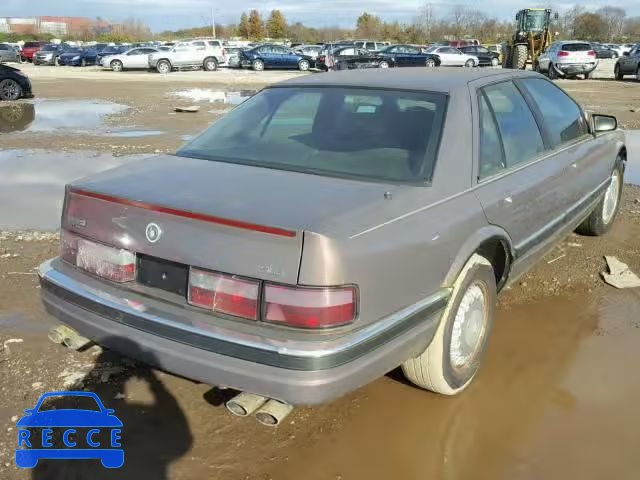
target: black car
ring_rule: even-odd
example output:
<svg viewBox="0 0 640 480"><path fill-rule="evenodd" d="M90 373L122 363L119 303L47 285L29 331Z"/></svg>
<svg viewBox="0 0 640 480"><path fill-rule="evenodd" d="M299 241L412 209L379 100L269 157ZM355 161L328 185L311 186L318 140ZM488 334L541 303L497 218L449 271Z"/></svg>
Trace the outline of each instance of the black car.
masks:
<svg viewBox="0 0 640 480"><path fill-rule="evenodd" d="M385 61L384 58L374 53L363 48L358 48L354 46L348 46L335 49L332 53L322 54L317 57L316 66L318 69L326 71L332 68L339 70L353 69L372 68L380 68L380 61Z"/></svg>
<svg viewBox="0 0 640 480"><path fill-rule="evenodd" d="M375 53L383 58L380 63L380 68L397 67L411 67L422 66L433 67L440 66L441 60L437 55L426 52L424 48L411 45L391 45Z"/></svg>
<svg viewBox="0 0 640 480"><path fill-rule="evenodd" d="M459 50L468 55L474 56L478 58L479 62L478 66L492 66L496 67L500 64L499 53L492 51L487 48L483 46L473 46L468 46L460 47Z"/></svg>
<svg viewBox="0 0 640 480"><path fill-rule="evenodd" d="M32 90L31 83L27 76L18 69L6 65L0 64L0 100L16 100L20 98L27 98L32 96Z"/></svg>
<svg viewBox="0 0 640 480"><path fill-rule="evenodd" d="M600 44L592 43L591 45L596 54L596 58L601 59L607 58L611 58L615 59L618 58L618 53L611 49Z"/></svg>
<svg viewBox="0 0 640 480"><path fill-rule="evenodd" d="M629 52L625 52L617 61L614 68L614 72L616 80L623 80L625 75L634 75L636 79L640 81L640 44L636 44Z"/></svg>

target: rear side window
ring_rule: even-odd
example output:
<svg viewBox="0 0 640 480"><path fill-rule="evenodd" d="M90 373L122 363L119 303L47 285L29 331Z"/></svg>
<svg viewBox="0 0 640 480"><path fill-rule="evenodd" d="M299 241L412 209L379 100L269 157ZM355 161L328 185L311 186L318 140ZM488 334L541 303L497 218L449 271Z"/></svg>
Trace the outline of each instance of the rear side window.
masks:
<svg viewBox="0 0 640 480"><path fill-rule="evenodd" d="M273 168L328 175L403 182L422 182L430 180L443 121L446 102L446 95L421 92L334 87L330 88L308 87L301 88L287 87L266 89L240 105L179 151L177 155L232 163L249 164Z"/></svg>
<svg viewBox="0 0 640 480"><path fill-rule="evenodd" d="M504 159L504 155L498 130L493 114L484 95L480 95L478 99L479 107L480 129L480 147L479 178L481 179L492 176L505 168Z"/></svg>
<svg viewBox="0 0 640 480"><path fill-rule="evenodd" d="M588 51L592 50L592 48L591 44L587 43L573 43L571 44L563 44L561 49L564 51L573 52L577 52Z"/></svg>
<svg viewBox="0 0 640 480"><path fill-rule="evenodd" d="M589 133L581 111L576 103L566 94L552 83L543 79L527 79L522 82L538 107L543 117L544 127L551 139L553 148L564 143L573 141Z"/></svg>
<svg viewBox="0 0 640 480"><path fill-rule="evenodd" d="M505 159L507 168L511 167L529 160L541 153L545 149L541 134L531 110L521 94L513 83L509 81L490 86L483 89L487 101L495 117L497 123L505 153Z"/></svg>

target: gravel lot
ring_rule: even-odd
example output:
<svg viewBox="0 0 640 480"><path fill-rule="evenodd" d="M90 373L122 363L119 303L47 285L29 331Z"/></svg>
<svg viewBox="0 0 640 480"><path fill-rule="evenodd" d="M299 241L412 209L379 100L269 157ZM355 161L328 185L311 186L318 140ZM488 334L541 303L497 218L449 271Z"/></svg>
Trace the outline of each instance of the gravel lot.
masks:
<svg viewBox="0 0 640 480"><path fill-rule="evenodd" d="M231 417L222 405L233 392L195 383L139 365L95 346L84 352L73 352L48 342L45 334L53 323L40 306L35 266L58 253L59 245L56 227L63 184L77 176L136 159L127 155L170 152L232 108L243 94L299 73L234 71L173 73L165 76L144 72L115 73L92 68L22 66L34 83L36 117L24 130L1 134L0 168L4 171L0 186L0 479L82 479L86 478L215 479L445 479L636 478L640 463L637 455L640 385L624 368L640 362L640 291L617 291L603 283L604 255L615 255L640 274L640 187L627 186L620 218L609 235L599 238L569 236L535 268L501 296L499 313L485 365L470 390L457 398L445 398L414 389L393 372L368 386L320 408L297 408L279 429L266 429L253 420ZM15 421L46 391L78 388L95 391L123 422L124 468L110 472L93 461L42 461L34 471L16 469L13 462L16 437ZM610 82L614 62L602 60L597 80L558 81L587 109L617 115L625 129L640 129L640 82ZM634 132L629 136L629 178L640 184L640 136ZM174 113L174 106L199 105L199 113Z"/></svg>

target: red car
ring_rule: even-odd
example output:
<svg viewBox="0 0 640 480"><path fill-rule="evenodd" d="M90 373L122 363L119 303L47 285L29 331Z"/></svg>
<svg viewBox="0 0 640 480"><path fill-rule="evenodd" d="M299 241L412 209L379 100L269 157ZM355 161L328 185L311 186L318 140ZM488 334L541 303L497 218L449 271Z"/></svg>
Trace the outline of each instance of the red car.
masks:
<svg viewBox="0 0 640 480"><path fill-rule="evenodd" d="M40 50L43 46L47 44L47 42L39 41L29 41L24 44L22 48L22 56L23 60L32 61L35 53Z"/></svg>

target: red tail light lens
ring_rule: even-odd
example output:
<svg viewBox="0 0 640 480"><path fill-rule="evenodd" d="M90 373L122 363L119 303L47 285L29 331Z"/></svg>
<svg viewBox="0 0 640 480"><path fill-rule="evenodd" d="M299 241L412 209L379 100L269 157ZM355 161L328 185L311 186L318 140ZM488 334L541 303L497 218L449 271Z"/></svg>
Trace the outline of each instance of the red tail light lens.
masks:
<svg viewBox="0 0 640 480"><path fill-rule="evenodd" d="M559 51L558 53L558 57L565 57L569 56L569 52L565 51Z"/></svg>
<svg viewBox="0 0 640 480"><path fill-rule="evenodd" d="M133 281L136 275L136 259L135 254L127 250L108 246L90 241L66 231L62 231L62 251L61 255L64 260L86 271L111 281L121 283Z"/></svg>
<svg viewBox="0 0 640 480"><path fill-rule="evenodd" d="M590 51L588 51L587 54L588 56L592 56L594 57L596 56L596 52L592 50Z"/></svg>
<svg viewBox="0 0 640 480"><path fill-rule="evenodd" d="M257 321L258 315L258 304L259 282L237 278L233 276L210 272L191 267L189 278L188 302L192 305L213 311Z"/></svg>
<svg viewBox="0 0 640 480"><path fill-rule="evenodd" d="M351 287L337 288L315 288L289 287L265 284L264 293L265 312L264 321L294 327L314 329L332 327L348 324L354 320L356 312L356 297L355 288Z"/></svg>

